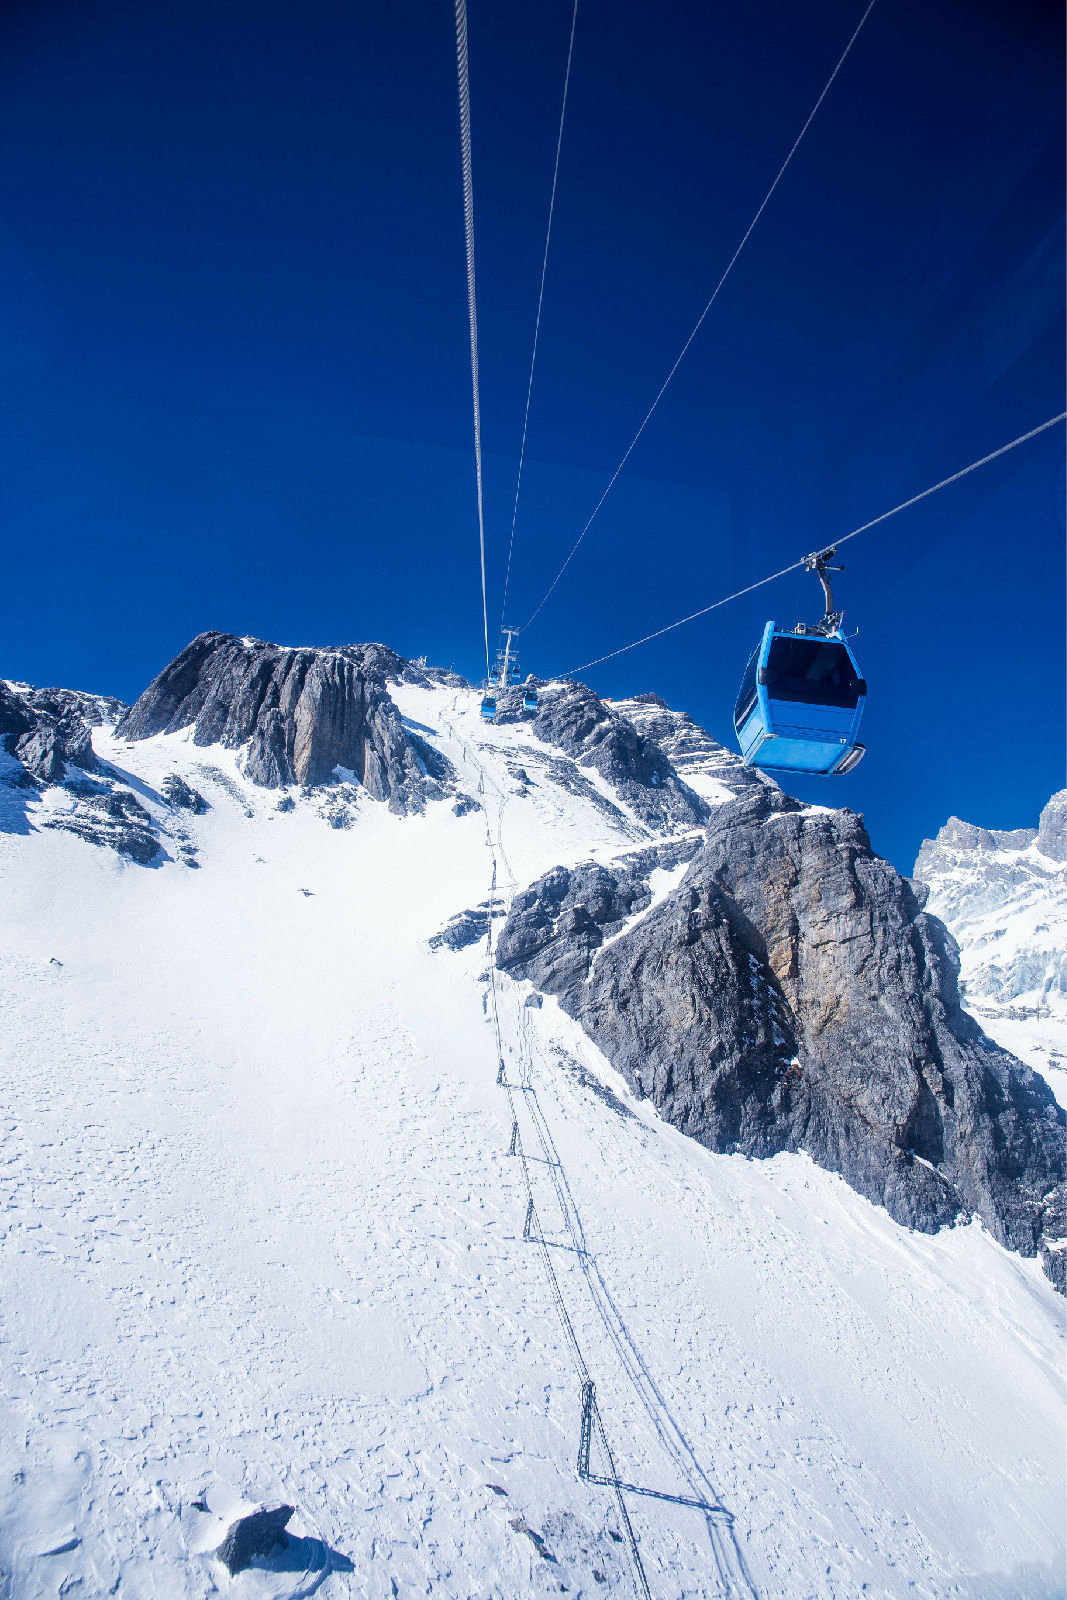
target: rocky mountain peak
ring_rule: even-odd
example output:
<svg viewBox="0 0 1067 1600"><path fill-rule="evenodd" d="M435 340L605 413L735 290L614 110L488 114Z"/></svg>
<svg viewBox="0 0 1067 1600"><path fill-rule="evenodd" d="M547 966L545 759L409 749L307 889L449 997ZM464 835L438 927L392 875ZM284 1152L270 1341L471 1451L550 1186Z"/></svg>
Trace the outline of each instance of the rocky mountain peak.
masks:
<svg viewBox="0 0 1067 1600"><path fill-rule="evenodd" d="M381 644L291 648L210 631L195 638L153 681L119 723L117 734L133 741L192 728L192 743L244 750L243 771L252 782L264 787L327 785L349 774L372 796L400 812L420 810L427 800L446 793L451 776L448 765L402 716L390 691L402 685L473 690L459 675L407 661ZM700 824L707 805L683 782L657 742L579 683L546 685L534 716L523 711L521 690L503 691L498 698L500 723L521 721L535 738L601 775L647 829L672 832Z"/></svg>
<svg viewBox="0 0 1067 1600"><path fill-rule="evenodd" d="M711 814L705 842L678 886L656 905L628 864L557 869L517 897L498 943L498 965L560 1000L633 1087L673 1123L711 1149L765 1157L781 1150L803 1150L907 1225L932 1231L960 1215L979 1214L999 1240L1029 1255L1041 1250L1050 1275L1063 1278L1064 1115L1041 1078L989 1041L959 1006L957 949L943 925L923 911L907 880L874 854L861 819L848 812L813 811L775 790L760 788L721 806Z"/></svg>
<svg viewBox="0 0 1067 1600"><path fill-rule="evenodd" d="M351 773L371 796L402 812L420 809L427 796L427 780L433 784L444 774L428 748L409 734L388 691L389 682L427 682L417 669L383 645L351 645L334 649L285 647L210 631L198 636L155 678L118 725L117 734L134 741L191 728L193 744L246 748L244 771L251 781L267 789L293 785L316 786L336 781L338 773Z"/></svg>

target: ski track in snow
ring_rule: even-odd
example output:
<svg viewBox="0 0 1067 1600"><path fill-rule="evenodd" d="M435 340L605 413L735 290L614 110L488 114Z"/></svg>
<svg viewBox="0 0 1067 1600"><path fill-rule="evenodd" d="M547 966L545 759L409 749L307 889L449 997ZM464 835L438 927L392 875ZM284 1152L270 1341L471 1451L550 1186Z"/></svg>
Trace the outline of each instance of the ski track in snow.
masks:
<svg viewBox="0 0 1067 1600"><path fill-rule="evenodd" d="M300 797L288 816L243 780L235 753L198 750L181 734L126 747L100 730L96 744L163 817L158 785L169 771L200 787L212 809L180 822L200 848L200 872L170 862L149 870L53 830L0 834L0 1596L585 1596L634 1592L612 1489L577 1477L579 1389L536 1246L521 1240L526 1191L510 1157L507 1097L497 1085L484 947L429 953L425 940L488 891L493 839L505 899L554 864L612 859L647 831L553 783L531 758L524 797L509 769L524 752L550 761L523 725L484 727L474 696L402 686L395 693L486 808L399 819L369 801L352 828L333 829ZM505 1065L517 1099L538 1211L626 1493L655 1597L1048 1600L1063 1594L1062 1303L1034 1263L995 1246L977 1225L914 1235L801 1157L713 1157L637 1102L578 1028L551 1001L525 1008L526 987L497 976ZM233 1579L209 1555L239 1505L280 1497L297 1507L288 1550Z"/></svg>

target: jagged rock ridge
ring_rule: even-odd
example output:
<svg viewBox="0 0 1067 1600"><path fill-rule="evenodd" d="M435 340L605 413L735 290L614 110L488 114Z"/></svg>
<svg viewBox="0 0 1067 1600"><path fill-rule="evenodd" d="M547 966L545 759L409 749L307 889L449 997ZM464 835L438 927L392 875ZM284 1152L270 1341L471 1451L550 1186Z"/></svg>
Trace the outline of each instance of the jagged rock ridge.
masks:
<svg viewBox="0 0 1067 1600"><path fill-rule="evenodd" d="M632 723L642 735L653 740L665 754L683 781L705 798L718 802L732 794L739 795L765 787L778 788L773 779L754 768L747 767L737 753L722 746L688 714L671 709L658 694L647 692L627 700L610 702L612 711Z"/></svg>
<svg viewBox="0 0 1067 1600"><path fill-rule="evenodd" d="M460 675L404 659L380 644L291 649L226 633L198 635L153 681L131 708L112 698L0 684L0 738L20 765L5 781L38 790L64 786L72 804L55 808L42 825L66 828L88 841L112 846L133 861L154 859L149 836L153 826L176 836L179 856L192 866L196 853L188 833L160 818L154 824L131 793L115 799L117 773L93 753L92 730L104 722L129 741L191 729L193 745L239 749L244 776L257 786L324 790L318 809L333 827L349 827L357 815L359 791L401 813L420 812L431 799L449 798L458 817L480 803L461 789L449 760L435 747L433 730L403 717L391 692L400 684L473 692ZM547 685L536 717L523 712L521 691L501 695L500 721L522 721L533 737L514 764L519 794L543 782L581 798L634 840L690 830L706 816L706 803L684 784L656 742L580 684ZM157 799L166 809L198 814L207 802L177 774ZM229 781L213 768L214 783Z"/></svg>
<svg viewBox="0 0 1067 1600"><path fill-rule="evenodd" d="M66 775L68 764L92 772L98 767L91 740L93 727L112 722L126 710L125 703L112 697L92 695L78 691L0 682L0 736L9 752L19 760L30 776L42 784L60 783Z"/></svg>
<svg viewBox="0 0 1067 1600"><path fill-rule="evenodd" d="M522 691L514 690L498 695L498 720L504 722L524 720L536 738L563 751L577 766L591 769L605 779L645 826L655 831L672 831L699 825L709 813L705 800L684 782L660 745L629 718L602 701L585 685L570 682L541 689L538 711L531 718L522 716Z"/></svg>
<svg viewBox="0 0 1067 1600"><path fill-rule="evenodd" d="M421 809L426 801L452 792L453 772L430 744L405 723L388 691L391 684L404 683L470 688L458 675L411 663L379 644L290 649L222 633L204 633L191 642L153 681L117 726L118 735L134 740L192 727L194 744L243 748L245 776L265 787L324 785L351 773L372 797L403 813ZM523 714L521 690L499 695L499 721L523 721L535 738L606 779L625 806L651 831L677 831L698 825L708 813L706 803L682 781L658 743L582 685L569 683L547 687L535 716ZM568 766L566 782L584 781Z"/></svg>
<svg viewBox="0 0 1067 1600"><path fill-rule="evenodd" d="M7 785L25 791L26 803L36 805L45 792L62 796L66 804L51 807L39 818L42 827L68 832L91 844L108 846L129 861L148 866L160 856L160 838L152 818L139 799L95 753L92 743L93 728L113 724L128 708L117 698L58 688L43 688L0 681L0 742L18 764L4 777Z"/></svg>
<svg viewBox="0 0 1067 1600"><path fill-rule="evenodd" d="M932 1231L961 1215L978 1214L998 1240L1027 1255L1040 1251L1048 1274L1063 1288L1064 1115L1041 1078L989 1041L958 1005L956 947L944 926L923 911L909 884L873 853L861 820L848 813L814 813L768 788L726 804L713 813L705 844L678 888L629 927L624 925L642 898L630 865L555 870L517 897L496 949L499 967L557 997L641 1096L648 1097L668 1120L713 1150L768 1156L780 1150L804 1150L906 1225Z"/></svg>

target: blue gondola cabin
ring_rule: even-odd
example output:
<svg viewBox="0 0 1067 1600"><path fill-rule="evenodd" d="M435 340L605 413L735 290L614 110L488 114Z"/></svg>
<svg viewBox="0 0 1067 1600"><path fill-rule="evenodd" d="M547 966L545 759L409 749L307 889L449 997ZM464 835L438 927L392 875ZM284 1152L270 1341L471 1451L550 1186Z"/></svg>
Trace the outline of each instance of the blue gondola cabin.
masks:
<svg viewBox="0 0 1067 1600"><path fill-rule="evenodd" d="M839 629L831 633L780 631L770 621L749 661L735 707L734 724L745 764L773 773L843 774L855 768L866 750L857 737L868 690L848 643Z"/></svg>

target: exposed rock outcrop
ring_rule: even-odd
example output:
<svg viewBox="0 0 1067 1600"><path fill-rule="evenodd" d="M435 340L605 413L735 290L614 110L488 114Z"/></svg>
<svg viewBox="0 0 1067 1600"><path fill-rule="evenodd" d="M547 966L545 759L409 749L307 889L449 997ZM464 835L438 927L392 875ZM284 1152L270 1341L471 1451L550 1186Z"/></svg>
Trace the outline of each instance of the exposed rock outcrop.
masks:
<svg viewBox="0 0 1067 1600"><path fill-rule="evenodd" d="M124 857L141 865L151 864L160 855L160 841L150 814L130 790L102 785L95 789L87 784L73 789L71 810L50 813L42 822L44 827L72 833L90 843L108 846Z"/></svg>
<svg viewBox="0 0 1067 1600"><path fill-rule="evenodd" d="M33 725L33 719L21 697L14 692L4 681L0 679L0 737L6 741L16 739L29 732Z"/></svg>
<svg viewBox="0 0 1067 1600"><path fill-rule="evenodd" d="M403 813L420 810L427 798L445 793L446 762L408 733L387 689L388 681L429 681L383 645L356 645L335 649L287 648L219 633L200 634L161 672L118 725L117 733L132 740L193 727L193 743L246 749L244 772L254 783L270 789L290 785L318 786L353 776L372 797Z"/></svg>
<svg viewBox="0 0 1067 1600"><path fill-rule="evenodd" d="M36 807L46 790L54 790L62 799L36 815L38 827L72 833L89 843L110 847L126 859L145 866L155 862L161 855L161 838L151 815L134 793L118 781L119 774L95 756L92 744L92 728L112 724L128 709L121 700L69 690L0 683L0 735L7 750L21 765L6 781L25 789Z"/></svg>
<svg viewBox="0 0 1067 1600"><path fill-rule="evenodd" d="M485 940L490 920L504 915L503 909L494 902L484 901L477 907L463 910L451 918L444 928L430 938L428 944L431 949L449 949L457 951Z"/></svg>
<svg viewBox="0 0 1067 1600"><path fill-rule="evenodd" d="M1063 1279L1064 1116L1041 1078L989 1041L958 1005L956 949L944 926L922 911L908 883L873 853L861 820L847 812L813 812L768 787L717 808L708 827L707 841L677 889L631 923L648 891L631 863L554 870L517 898L497 945L499 966L558 998L639 1094L650 1098L664 1117L711 1149L763 1156L802 1149L906 1225L932 1231L961 1215L978 1214L998 1240L1027 1255L1040 1250L1051 1277Z"/></svg>
<svg viewBox="0 0 1067 1600"><path fill-rule="evenodd" d="M202 794L177 775L173 774L165 778L161 786L161 792L164 799L172 808L187 810L196 815L203 815L209 808L208 803Z"/></svg>
<svg viewBox="0 0 1067 1600"><path fill-rule="evenodd" d="M0 684L0 736L9 752L17 758L33 778L46 785L63 782L69 765L91 772L98 767L92 744L92 727L113 721L126 710L124 703L109 697L96 696L65 689Z"/></svg>
<svg viewBox="0 0 1067 1600"><path fill-rule="evenodd" d="M1058 862L1067 862L1067 788L1053 795L1041 813L1036 841L1037 847L1045 856Z"/></svg>

